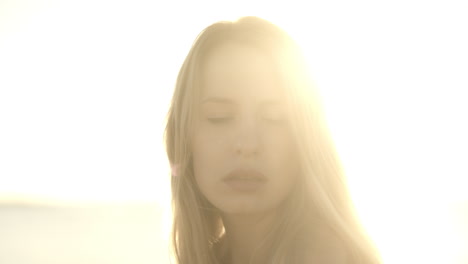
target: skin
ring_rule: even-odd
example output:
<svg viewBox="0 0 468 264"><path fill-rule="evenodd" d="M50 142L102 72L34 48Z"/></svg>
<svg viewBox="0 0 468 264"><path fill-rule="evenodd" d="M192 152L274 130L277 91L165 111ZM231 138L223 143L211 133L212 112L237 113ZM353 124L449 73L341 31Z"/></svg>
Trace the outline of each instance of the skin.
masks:
<svg viewBox="0 0 468 264"><path fill-rule="evenodd" d="M282 99L285 95L273 64L266 55L253 48L239 44L232 43L223 45L211 51L204 60L201 79L201 100L199 106L195 132L192 142L194 174L198 186L202 193L214 206L220 210L233 256L233 263L248 263L253 252L268 232L268 228L276 218L278 208L291 192L296 181L298 173L297 152L292 137L288 120L288 112ZM238 192L226 184L223 180L231 171L241 168L252 168L262 173L268 181L256 191L247 193Z"/></svg>

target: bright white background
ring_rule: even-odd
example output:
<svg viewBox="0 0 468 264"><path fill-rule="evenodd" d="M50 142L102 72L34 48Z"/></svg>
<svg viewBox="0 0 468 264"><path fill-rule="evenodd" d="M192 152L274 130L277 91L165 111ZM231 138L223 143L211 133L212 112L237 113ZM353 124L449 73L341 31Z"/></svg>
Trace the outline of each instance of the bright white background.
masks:
<svg viewBox="0 0 468 264"><path fill-rule="evenodd" d="M155 201L165 208L169 202L169 172L163 146L164 121L177 72L196 35L210 23L243 15L261 16L284 27L303 47L311 66L313 76L324 97L330 125L348 174L350 188L364 223L381 248L386 263L467 263L468 209L467 179L468 175L467 105L468 77L468 3L464 1L290 1L275 2L269 1L129 1L1 0L0 5L0 197L5 200L42 199L71 203L90 202L134 202Z"/></svg>

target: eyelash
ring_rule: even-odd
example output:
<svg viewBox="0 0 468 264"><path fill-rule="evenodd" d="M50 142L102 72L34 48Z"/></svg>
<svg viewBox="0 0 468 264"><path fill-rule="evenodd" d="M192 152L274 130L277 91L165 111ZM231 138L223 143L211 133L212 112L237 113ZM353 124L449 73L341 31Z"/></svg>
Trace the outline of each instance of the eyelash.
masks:
<svg viewBox="0 0 468 264"><path fill-rule="evenodd" d="M222 118L207 118L209 122L213 123L214 124L220 124L225 123L233 119L232 117L224 117ZM281 124L285 122L286 120L282 118L276 119L267 118L263 118L263 120L267 121L268 123L277 124Z"/></svg>
<svg viewBox="0 0 468 264"><path fill-rule="evenodd" d="M231 117L224 117L222 118L208 118L209 122L216 124L224 123L232 119Z"/></svg>
<svg viewBox="0 0 468 264"><path fill-rule="evenodd" d="M282 118L277 118L279 119L273 118L262 118L265 120L271 123L280 124L280 123L284 123L286 120Z"/></svg>

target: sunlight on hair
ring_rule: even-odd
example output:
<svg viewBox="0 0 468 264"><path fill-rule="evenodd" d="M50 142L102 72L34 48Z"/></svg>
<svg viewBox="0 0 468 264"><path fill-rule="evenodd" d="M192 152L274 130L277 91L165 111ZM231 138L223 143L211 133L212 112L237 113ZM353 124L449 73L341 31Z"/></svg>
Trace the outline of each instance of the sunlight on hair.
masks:
<svg viewBox="0 0 468 264"><path fill-rule="evenodd" d="M468 108L461 100L461 90L450 89L443 96L438 92L440 81L455 87L460 86L461 80L451 79L450 72L439 71L440 77L430 80L426 78L417 79L419 75L433 69L414 60L414 56L403 49L397 51L399 57L407 58L407 61L397 61L389 55L380 54L380 58L388 63L377 70L368 67L375 60L366 54L379 53L376 47L366 47L350 42L344 52L336 52L323 44L317 44L314 38L303 34L311 25L297 26L290 25L289 31L300 42L311 66L311 74L322 93L332 133L346 169L352 195L363 223L380 248L385 263L464 263L468 242L464 236L467 225L455 222L463 213L462 209L454 213L452 209L454 203L468 200L466 191L468 171L465 166L468 146L466 138L467 125L456 121L464 113L468 113ZM411 77L403 73L409 67L417 68ZM393 72L396 78L392 80L385 79L384 73ZM404 21L394 25L403 30L405 26ZM331 43L342 43L343 39L336 37ZM453 67L464 68L453 59ZM425 42L423 36L412 45ZM354 69L366 69L365 77L362 73ZM360 43L368 40L363 35ZM422 88L414 88L415 83ZM323 31L334 31L330 28Z"/></svg>
<svg viewBox="0 0 468 264"><path fill-rule="evenodd" d="M427 71L433 71L432 66L445 64L442 58L430 65L423 65L419 60L421 55L415 55L402 48L396 50L397 56L408 60L395 60L395 54L381 54L377 47L363 45L371 37L362 35L360 42L350 42L343 50L335 50L336 44L345 41L339 35L325 43L316 40L321 34L338 30L334 24L328 28L323 25L297 24L283 17L265 15L287 30L301 45L309 63L312 77L323 97L331 130L346 170L352 196L364 225L377 244L385 263L417 263L421 262L433 264L446 263L463 264L468 258L465 252L468 248L467 224L459 221L467 208L453 208L458 201L468 201L466 190L468 171L465 167L468 145L465 135L468 133L466 124L457 122L468 109L461 99L461 90L451 89L442 95L438 92L441 82L458 88L463 82L459 79L453 79L452 72L440 71L437 79L428 79L420 76ZM376 60L370 56L379 53L381 61L388 61L378 69L369 67ZM422 35L420 39L415 38L412 45L425 44L427 36ZM396 26L405 33L405 21L400 21ZM452 67L462 69L463 65L453 59ZM393 72L396 79L390 80L384 75ZM319 34L311 36L303 33L312 30ZM404 74L410 66L414 75ZM363 76L359 69L366 70ZM453 58L458 55L454 49Z"/></svg>

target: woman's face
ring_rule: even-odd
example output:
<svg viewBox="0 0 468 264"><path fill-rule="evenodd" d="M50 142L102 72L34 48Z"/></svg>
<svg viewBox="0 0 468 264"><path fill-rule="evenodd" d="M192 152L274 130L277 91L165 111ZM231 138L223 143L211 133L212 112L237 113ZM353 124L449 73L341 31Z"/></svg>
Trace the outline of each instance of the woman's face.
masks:
<svg viewBox="0 0 468 264"><path fill-rule="evenodd" d="M226 44L211 51L204 60L201 76L201 99L198 106L196 125L193 141L193 164L195 178L202 193L213 205L226 214L244 214L265 212L275 208L290 194L299 172L296 149L290 131L288 110L285 106L283 91L274 66L267 56L252 48L238 44Z"/></svg>

